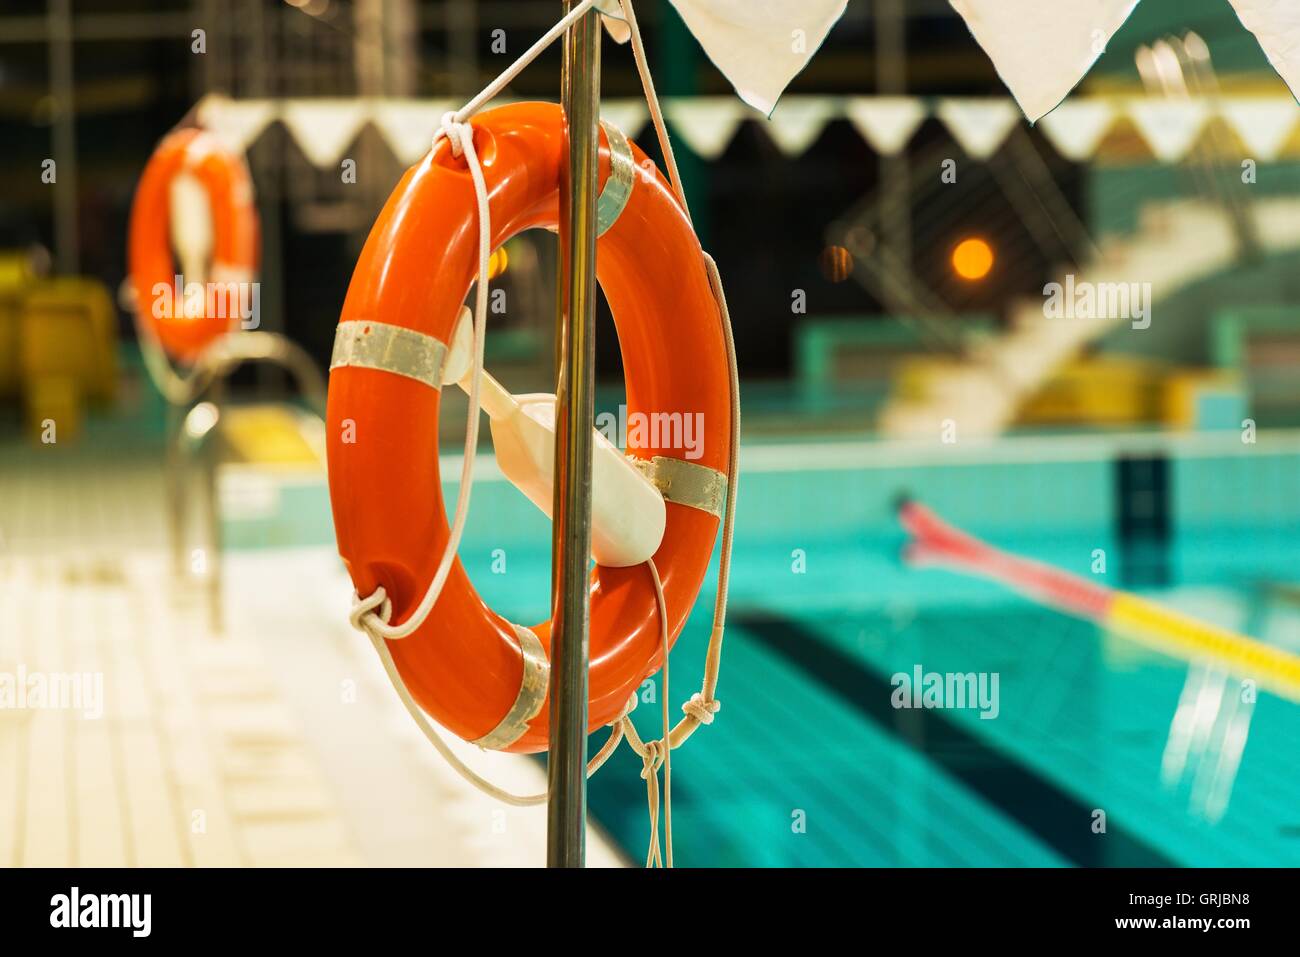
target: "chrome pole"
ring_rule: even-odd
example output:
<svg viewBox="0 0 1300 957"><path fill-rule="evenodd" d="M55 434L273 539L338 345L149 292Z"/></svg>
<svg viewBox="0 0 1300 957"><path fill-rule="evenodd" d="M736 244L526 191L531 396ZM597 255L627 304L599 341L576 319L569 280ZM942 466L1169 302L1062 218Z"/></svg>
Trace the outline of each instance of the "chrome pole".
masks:
<svg viewBox="0 0 1300 957"><path fill-rule="evenodd" d="M49 71L55 110L52 131L52 150L55 161L54 220L55 261L59 274L76 275L79 269L77 183L77 147L74 98L75 88L73 62L73 19L70 0L49 0L47 7L47 20L49 35Z"/></svg>
<svg viewBox="0 0 1300 957"><path fill-rule="evenodd" d="M600 18L593 10L574 23L564 36L561 99L568 150L566 166L562 167L559 206L559 269L557 299L557 395L552 565L552 621L548 779L548 867L582 867L585 862L589 576L591 533L594 376L595 280ZM565 0L566 11L572 9L575 0Z"/></svg>

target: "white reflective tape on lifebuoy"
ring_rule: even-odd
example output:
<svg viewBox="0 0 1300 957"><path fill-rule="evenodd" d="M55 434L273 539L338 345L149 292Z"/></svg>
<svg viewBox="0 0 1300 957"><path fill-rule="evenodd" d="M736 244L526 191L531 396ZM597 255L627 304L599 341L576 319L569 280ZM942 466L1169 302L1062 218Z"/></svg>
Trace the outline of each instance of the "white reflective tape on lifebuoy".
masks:
<svg viewBox="0 0 1300 957"><path fill-rule="evenodd" d="M598 198L596 229L597 236L601 235L614 225L626 207L634 185L636 171L629 141L624 133L611 123L601 120L601 126L606 132L611 160L609 176Z"/></svg>
<svg viewBox="0 0 1300 957"><path fill-rule="evenodd" d="M439 339L408 328L375 321L353 320L341 322L337 328L330 369L353 367L375 369L414 379L437 390L441 389L443 364L448 347Z"/></svg>
<svg viewBox="0 0 1300 957"><path fill-rule="evenodd" d="M684 460L662 456L655 456L648 460L629 455L630 460L654 485L662 495L665 501L698 509L721 518L726 497L727 478L724 473L715 469Z"/></svg>
<svg viewBox="0 0 1300 957"><path fill-rule="evenodd" d="M545 702L549 686L549 662L541 642L530 629L514 624L514 628L523 658L523 671L519 692L512 706L495 728L473 742L482 748L490 750L503 750L515 742L525 733L529 722L539 714Z"/></svg>

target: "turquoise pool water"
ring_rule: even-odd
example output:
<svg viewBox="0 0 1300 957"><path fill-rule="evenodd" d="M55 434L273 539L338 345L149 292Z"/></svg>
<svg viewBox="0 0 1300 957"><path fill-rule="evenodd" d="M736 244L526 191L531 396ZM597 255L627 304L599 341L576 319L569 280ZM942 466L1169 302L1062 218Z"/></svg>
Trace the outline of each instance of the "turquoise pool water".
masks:
<svg viewBox="0 0 1300 957"><path fill-rule="evenodd" d="M1196 797L1220 759L1214 745L1191 757L1176 780L1162 778L1162 763L1190 665L1152 652L1129 640L947 573L896 569L886 576L882 555L880 574L864 581L850 608L834 611L830 600L803 604L802 585L735 594L718 698L724 703L718 719L674 755L673 801L677 864L754 866L923 865L1272 865L1300 863L1300 779L1294 763L1300 736L1300 707L1262 691L1254 709L1226 812L1215 821ZM1184 588L1166 597L1172 604L1298 648L1300 613L1285 599L1262 598L1243 587ZM892 674L911 673L919 663L925 671L998 674L998 717L983 720L978 709L900 710L892 706ZM637 859L649 838L639 761L625 751L590 783L591 813ZM673 710L698 687L709 624L707 595L674 651L670 690ZM641 704L634 718L643 736L660 734L658 698ZM546 595L546 565L540 560L511 572L535 578L528 589ZM485 597L503 611L518 591L483 583ZM868 608L874 586L909 577L915 585L887 590ZM511 617L536 618L535 608L515 606ZM1105 814L1105 832L1095 831L1099 811Z"/></svg>
<svg viewBox="0 0 1300 957"><path fill-rule="evenodd" d="M907 569L897 560L902 540L890 503L905 491L989 541L1091 576L1098 549L1109 558L1102 582L1132 588L1119 514L1114 447L1043 442L958 451L788 446L751 453L739 501L731 607L719 694L721 714L673 756L673 810L678 865L793 866L868 865L1300 865L1300 706L1261 690L1254 705L1240 704L1240 676L1220 676L1008 594L995 585L941 571ZM1144 593L1190 613L1300 652L1300 605L1291 586L1300 563L1300 438L1285 434L1254 450L1229 443L1160 449L1168 455L1161 584ZM462 559L485 600L513 620L530 623L546 616L549 582L549 523L490 471L476 489ZM644 854L649 828L639 761L625 749L590 783L591 814L636 861ZM998 676L997 717L985 720L977 708L901 709L892 706L893 675L929 672ZM670 699L673 718L699 682L712 598L710 582L673 654ZM658 698L640 705L634 719L644 737L660 735ZM299 490L290 511L323 509L322 489Z"/></svg>

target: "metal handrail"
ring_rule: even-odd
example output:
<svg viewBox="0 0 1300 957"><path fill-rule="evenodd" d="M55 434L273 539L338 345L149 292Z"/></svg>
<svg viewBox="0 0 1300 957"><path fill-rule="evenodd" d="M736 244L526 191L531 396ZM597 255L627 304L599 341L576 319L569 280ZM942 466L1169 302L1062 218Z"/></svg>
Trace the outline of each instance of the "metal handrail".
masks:
<svg viewBox="0 0 1300 957"><path fill-rule="evenodd" d="M217 634L225 628L221 609L223 588L222 569L223 543L221 533L216 475L217 457L206 439L217 430L222 416L224 384L239 367L250 362L266 363L288 372L313 414L323 422L327 395L326 380L308 353L286 336L267 331L239 331L226 334L204 350L185 376L175 370L153 331L140 321L135 312L144 367L168 405L165 447L166 495L173 556L173 568L177 578L187 578L184 535L189 499L184 476L192 461L202 462L203 508L211 548L206 560L210 625ZM190 429L192 413L205 399L212 407L211 422L199 432ZM316 453L323 458L323 442L313 441Z"/></svg>

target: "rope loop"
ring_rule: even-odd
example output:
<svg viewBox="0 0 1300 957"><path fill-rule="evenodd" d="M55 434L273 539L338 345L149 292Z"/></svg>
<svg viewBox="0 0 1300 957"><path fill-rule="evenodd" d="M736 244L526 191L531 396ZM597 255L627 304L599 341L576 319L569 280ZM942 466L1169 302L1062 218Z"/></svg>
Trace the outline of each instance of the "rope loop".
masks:
<svg viewBox="0 0 1300 957"><path fill-rule="evenodd" d="M386 625L390 621L392 613L392 603L382 585L377 587L371 595L363 599L354 590L352 607L349 616L349 621L354 629L365 632L373 636L379 634L378 626ZM378 608L378 614L374 611Z"/></svg>
<svg viewBox="0 0 1300 957"><path fill-rule="evenodd" d="M627 704L624 708L607 726L617 726L637 708L638 704L638 697L636 691L630 694Z"/></svg>
<svg viewBox="0 0 1300 957"><path fill-rule="evenodd" d="M464 152L464 138L468 137L472 144L473 130L469 123L462 120L459 111L448 111L442 115L439 129L434 138L434 146L442 138L448 139L453 157L460 158Z"/></svg>
<svg viewBox="0 0 1300 957"><path fill-rule="evenodd" d="M643 768L640 775L642 779L648 780L659 771L663 764L666 748L662 740L658 739L644 742L644 752L641 756L643 760Z"/></svg>
<svg viewBox="0 0 1300 957"><path fill-rule="evenodd" d="M695 692L689 700L682 705L682 711L702 725L711 725L722 704L715 699L707 699L699 692Z"/></svg>

